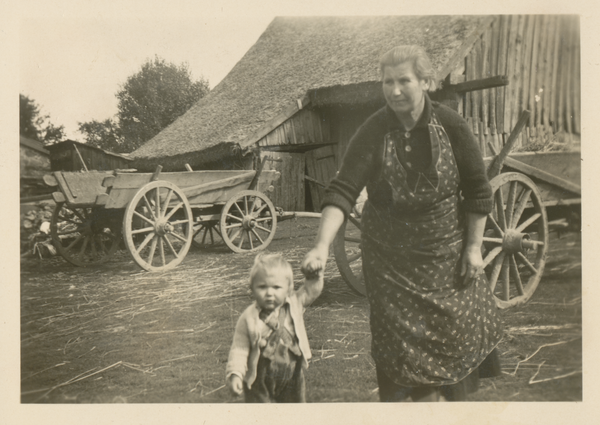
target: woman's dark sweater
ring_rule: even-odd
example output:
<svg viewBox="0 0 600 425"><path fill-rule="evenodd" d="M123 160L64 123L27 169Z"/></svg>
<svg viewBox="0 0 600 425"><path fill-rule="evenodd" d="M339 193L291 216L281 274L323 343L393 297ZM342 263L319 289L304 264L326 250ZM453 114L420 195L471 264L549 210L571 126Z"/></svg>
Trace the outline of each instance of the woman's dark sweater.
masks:
<svg viewBox="0 0 600 425"><path fill-rule="evenodd" d="M422 114L416 125L409 133L409 137L411 148L410 152L398 149L404 156L403 160L411 162L412 170L425 170L431 162L431 145L429 139L428 123L433 109L449 137L459 173L460 181L459 189L462 195L461 210L468 212L488 214L493 207L492 194L478 142L465 120L452 109L431 100L425 95L425 106ZM392 110L387 105L369 117L352 138L343 159L342 166L338 174L330 183L325 193L321 208L329 205L338 206L347 217L362 190L366 186L370 202L380 206L392 206L391 188L380 177L380 173L383 156L384 136L391 131L398 130L404 133L405 129Z"/></svg>

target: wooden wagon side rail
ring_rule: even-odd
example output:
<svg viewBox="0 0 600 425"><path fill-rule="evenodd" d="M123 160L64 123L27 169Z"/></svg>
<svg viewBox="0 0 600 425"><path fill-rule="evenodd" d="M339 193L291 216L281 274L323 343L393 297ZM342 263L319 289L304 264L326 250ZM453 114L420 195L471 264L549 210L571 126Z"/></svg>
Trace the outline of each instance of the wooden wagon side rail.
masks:
<svg viewBox="0 0 600 425"><path fill-rule="evenodd" d="M56 203L65 203L75 206L93 206L96 202L96 198L106 192L106 188L102 184L105 178L112 175L112 171L108 172L104 171L74 172L67 172L57 171L44 176L44 182L51 187L57 187L59 191L52 193L52 197Z"/></svg>
<svg viewBox="0 0 600 425"><path fill-rule="evenodd" d="M183 191L192 207L212 204L225 203L235 193L248 188L257 171L237 170L232 171L212 170L201 171L161 173L159 179L173 183ZM139 189L153 180L153 173L116 173L116 175L108 177L104 180L103 184L108 190L97 197L96 205L102 205L106 208L125 208L128 203ZM269 192L272 183L279 177L278 171L263 171L259 177L258 186L258 191Z"/></svg>

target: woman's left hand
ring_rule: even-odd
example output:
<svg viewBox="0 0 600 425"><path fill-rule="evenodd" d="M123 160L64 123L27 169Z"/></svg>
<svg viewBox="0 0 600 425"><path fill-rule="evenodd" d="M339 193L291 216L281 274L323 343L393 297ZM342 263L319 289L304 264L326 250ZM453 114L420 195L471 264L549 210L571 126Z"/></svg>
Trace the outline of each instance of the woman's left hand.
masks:
<svg viewBox="0 0 600 425"><path fill-rule="evenodd" d="M464 251L462 256L461 263L461 276L464 276L464 280L463 282L465 286L468 286L475 281L480 274L483 273L483 260L481 252L481 247L467 246Z"/></svg>

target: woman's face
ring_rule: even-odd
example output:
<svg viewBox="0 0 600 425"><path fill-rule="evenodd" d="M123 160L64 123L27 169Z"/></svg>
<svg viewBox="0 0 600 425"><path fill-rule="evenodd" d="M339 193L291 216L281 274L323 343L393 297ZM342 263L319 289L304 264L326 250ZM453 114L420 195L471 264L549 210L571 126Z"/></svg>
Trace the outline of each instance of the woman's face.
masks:
<svg viewBox="0 0 600 425"><path fill-rule="evenodd" d="M412 63L408 62L404 62L394 66L385 66L383 70L383 90L384 96L388 104L393 111L400 115L409 113L420 108L424 101L424 93L429 87L429 83L425 80L421 80L415 75Z"/></svg>

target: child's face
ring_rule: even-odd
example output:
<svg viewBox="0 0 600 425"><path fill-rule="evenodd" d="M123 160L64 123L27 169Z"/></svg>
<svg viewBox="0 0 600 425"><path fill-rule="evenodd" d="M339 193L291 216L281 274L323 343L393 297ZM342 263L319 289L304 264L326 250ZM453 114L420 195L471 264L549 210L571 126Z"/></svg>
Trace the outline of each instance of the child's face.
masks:
<svg viewBox="0 0 600 425"><path fill-rule="evenodd" d="M271 311L280 306L284 303L285 299L289 294L289 281L284 271L280 269L276 269L268 272L262 271L256 275L252 288L252 293L260 308L266 311Z"/></svg>

